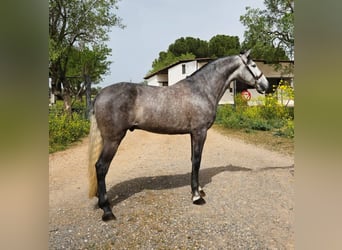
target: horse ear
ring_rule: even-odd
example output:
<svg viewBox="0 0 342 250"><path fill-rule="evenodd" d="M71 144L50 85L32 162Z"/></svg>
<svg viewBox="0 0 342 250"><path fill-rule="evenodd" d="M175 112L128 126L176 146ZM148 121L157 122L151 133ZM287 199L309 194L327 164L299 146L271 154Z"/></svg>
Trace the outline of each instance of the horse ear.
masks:
<svg viewBox="0 0 342 250"><path fill-rule="evenodd" d="M244 55L247 57L245 58L249 58L251 51L251 49L250 49L246 51Z"/></svg>

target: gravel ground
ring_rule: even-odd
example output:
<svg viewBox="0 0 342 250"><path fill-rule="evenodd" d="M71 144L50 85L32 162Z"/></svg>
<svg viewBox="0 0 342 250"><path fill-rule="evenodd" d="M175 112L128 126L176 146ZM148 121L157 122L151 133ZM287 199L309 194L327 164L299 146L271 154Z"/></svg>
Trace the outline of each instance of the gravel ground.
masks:
<svg viewBox="0 0 342 250"><path fill-rule="evenodd" d="M206 204L199 206L192 204L190 190L190 135L160 135L140 131L128 132L119 149L106 176L108 196L113 206L113 211L117 219L106 223L101 221L102 211L96 207L97 199L88 199L87 170L87 139L68 150L51 154L49 158L49 249L294 249L294 160L292 156L283 155L224 136L212 129L209 131L203 154L200 175L200 182L206 193Z"/></svg>

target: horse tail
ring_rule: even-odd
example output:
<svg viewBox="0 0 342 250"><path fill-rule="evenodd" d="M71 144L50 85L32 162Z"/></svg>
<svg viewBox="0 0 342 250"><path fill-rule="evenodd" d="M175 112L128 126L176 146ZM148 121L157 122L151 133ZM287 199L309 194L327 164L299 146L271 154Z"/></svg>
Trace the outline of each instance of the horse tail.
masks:
<svg viewBox="0 0 342 250"><path fill-rule="evenodd" d="M91 198L97 195L97 180L96 169L95 165L103 148L103 143L101 135L97 125L97 123L94 112L91 112L90 119L89 145L88 160L88 167L89 189L89 198Z"/></svg>

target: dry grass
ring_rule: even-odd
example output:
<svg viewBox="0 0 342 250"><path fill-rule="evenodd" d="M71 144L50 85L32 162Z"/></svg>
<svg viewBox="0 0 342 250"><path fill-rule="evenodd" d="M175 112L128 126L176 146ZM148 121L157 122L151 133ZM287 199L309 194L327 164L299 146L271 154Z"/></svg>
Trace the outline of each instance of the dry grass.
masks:
<svg viewBox="0 0 342 250"><path fill-rule="evenodd" d="M214 125L213 128L219 132L224 135L242 140L247 143L261 146L269 150L279 152L283 154L290 155L294 156L294 139L281 137L273 135L273 132L269 131L261 131L251 130L247 132L242 129L234 129L226 128L222 126L218 125Z"/></svg>

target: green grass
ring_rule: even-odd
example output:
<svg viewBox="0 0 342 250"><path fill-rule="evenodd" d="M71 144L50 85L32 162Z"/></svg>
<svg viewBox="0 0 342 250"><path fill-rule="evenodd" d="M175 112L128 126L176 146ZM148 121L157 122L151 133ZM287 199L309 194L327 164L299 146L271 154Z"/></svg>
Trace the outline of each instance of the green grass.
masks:
<svg viewBox="0 0 342 250"><path fill-rule="evenodd" d="M287 155L294 155L294 138L283 137L279 136L275 136L273 132L269 131L251 130L239 129L235 129L224 127L220 125L213 125L213 129L226 136L239 139L247 143L259 146L269 150L274 151Z"/></svg>

